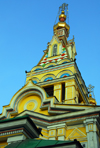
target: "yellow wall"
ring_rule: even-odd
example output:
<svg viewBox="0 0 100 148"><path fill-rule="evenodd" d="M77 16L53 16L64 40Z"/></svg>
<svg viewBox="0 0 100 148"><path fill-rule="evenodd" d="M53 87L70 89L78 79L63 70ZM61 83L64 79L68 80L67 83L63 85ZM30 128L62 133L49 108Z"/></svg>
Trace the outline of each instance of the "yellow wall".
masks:
<svg viewBox="0 0 100 148"><path fill-rule="evenodd" d="M31 95L29 96L25 96L25 98L21 99L20 103L19 101L18 110L18 114L24 111L24 109L25 107L27 111L28 110L41 113L44 114L49 115L48 110L41 110L40 108L41 104L41 100L39 96L35 95ZM35 106L36 108L34 111Z"/></svg>
<svg viewBox="0 0 100 148"><path fill-rule="evenodd" d="M87 136L85 127L80 127L76 128L78 127L74 127L70 129L69 130L69 125L66 129L66 127L56 128L54 130L54 128L47 131L48 130L42 129L42 133L44 138L48 137L49 138L54 137L52 138L58 139L59 136L64 136L64 140L72 140L76 139L80 141L81 142L87 141Z"/></svg>
<svg viewBox="0 0 100 148"><path fill-rule="evenodd" d="M62 84L60 83L58 84L54 84L54 96L56 96L56 98L60 101L58 102L62 102L62 96L61 98L62 90Z"/></svg>
<svg viewBox="0 0 100 148"><path fill-rule="evenodd" d="M50 52L49 50L50 54L49 53L50 57L53 56L53 48L54 44L57 44L57 55L60 54L60 50L59 52L61 43L62 42L58 43L58 42L55 38L53 42L52 45L49 45Z"/></svg>
<svg viewBox="0 0 100 148"><path fill-rule="evenodd" d="M72 65L69 69L69 67L66 68L53 71L44 73L39 73L41 74L36 73L38 74L30 77L28 77L26 78L26 82L31 78L32 80L35 76L36 79L36 77L41 81L42 78L47 75L49 76L49 74L54 74L56 77L61 71L65 70L69 70L73 72L74 74L74 67ZM32 71L31 74L32 76ZM44 68L44 70L45 70L45 69Z"/></svg>

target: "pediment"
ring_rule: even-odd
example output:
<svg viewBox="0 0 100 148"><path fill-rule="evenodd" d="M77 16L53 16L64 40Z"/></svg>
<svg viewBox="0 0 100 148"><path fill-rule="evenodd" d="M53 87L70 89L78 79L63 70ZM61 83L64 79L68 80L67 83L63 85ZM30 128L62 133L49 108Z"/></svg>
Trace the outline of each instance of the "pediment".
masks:
<svg viewBox="0 0 100 148"><path fill-rule="evenodd" d="M69 136L68 135L67 139L75 139L76 137L79 138L86 137L86 134L81 131L80 129L77 128L73 129L73 130Z"/></svg>
<svg viewBox="0 0 100 148"><path fill-rule="evenodd" d="M50 45L52 45L56 43L59 44L57 43L61 43L61 41L59 39L55 34L52 38L52 39L49 44Z"/></svg>

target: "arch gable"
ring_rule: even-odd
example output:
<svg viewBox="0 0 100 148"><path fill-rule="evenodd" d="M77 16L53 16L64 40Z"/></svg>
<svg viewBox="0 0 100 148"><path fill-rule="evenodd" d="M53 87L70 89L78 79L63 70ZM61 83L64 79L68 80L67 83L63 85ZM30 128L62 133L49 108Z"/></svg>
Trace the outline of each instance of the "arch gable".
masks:
<svg viewBox="0 0 100 148"><path fill-rule="evenodd" d="M27 106L31 101L31 105L33 103L34 105L32 110L33 112L36 108L36 107L41 108L44 101L47 97L46 98L46 93L44 89L34 84L33 84L32 80L29 80L27 84L18 91L12 98L10 102L9 108L8 106L6 107L5 105L4 109L3 113L2 113L0 118L10 118L10 114L18 114L20 113L19 109L20 107L19 108L20 102L22 107L23 105L23 110L22 110L23 112L25 108L26 111L28 109ZM39 107L37 105L38 103L39 105ZM21 101L25 100L24 101L24 102ZM23 104L24 103L26 104Z"/></svg>

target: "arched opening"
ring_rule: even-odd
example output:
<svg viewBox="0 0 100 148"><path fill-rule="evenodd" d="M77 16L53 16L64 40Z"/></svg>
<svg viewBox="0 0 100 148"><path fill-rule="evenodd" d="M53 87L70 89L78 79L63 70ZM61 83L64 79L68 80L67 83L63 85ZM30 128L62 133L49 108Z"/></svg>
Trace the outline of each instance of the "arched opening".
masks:
<svg viewBox="0 0 100 148"><path fill-rule="evenodd" d="M54 44L53 49L53 56L56 56L57 54L57 44Z"/></svg>

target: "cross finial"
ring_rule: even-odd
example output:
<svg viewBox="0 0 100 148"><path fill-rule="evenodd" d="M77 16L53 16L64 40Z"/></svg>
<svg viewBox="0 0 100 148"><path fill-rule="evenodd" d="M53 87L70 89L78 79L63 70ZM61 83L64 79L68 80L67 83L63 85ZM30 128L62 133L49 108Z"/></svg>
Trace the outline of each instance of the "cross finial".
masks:
<svg viewBox="0 0 100 148"><path fill-rule="evenodd" d="M89 94L92 93L95 99L93 88L94 90L94 85L93 87L90 83L89 86L87 88L89 92Z"/></svg>
<svg viewBox="0 0 100 148"><path fill-rule="evenodd" d="M93 92L94 85L93 87L90 83L88 87L89 93Z"/></svg>
<svg viewBox="0 0 100 148"><path fill-rule="evenodd" d="M66 9L64 8L68 6L68 4L64 3L63 2L62 6L61 6L58 8L63 10L61 11L64 11Z"/></svg>

